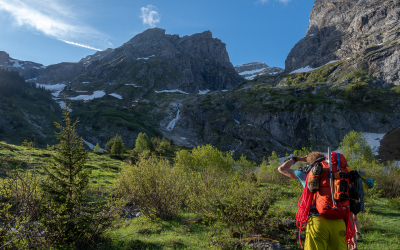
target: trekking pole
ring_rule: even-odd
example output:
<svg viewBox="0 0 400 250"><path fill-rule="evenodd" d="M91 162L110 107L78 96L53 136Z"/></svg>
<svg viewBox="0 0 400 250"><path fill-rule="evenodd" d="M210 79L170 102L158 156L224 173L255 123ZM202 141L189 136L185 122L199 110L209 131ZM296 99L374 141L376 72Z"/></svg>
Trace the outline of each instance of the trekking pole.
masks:
<svg viewBox="0 0 400 250"><path fill-rule="evenodd" d="M330 180L330 184L332 200L334 208L335 210L336 208L336 202L334 198L333 185L333 177L331 157L331 151L329 146L328 148L328 158L329 164Z"/></svg>

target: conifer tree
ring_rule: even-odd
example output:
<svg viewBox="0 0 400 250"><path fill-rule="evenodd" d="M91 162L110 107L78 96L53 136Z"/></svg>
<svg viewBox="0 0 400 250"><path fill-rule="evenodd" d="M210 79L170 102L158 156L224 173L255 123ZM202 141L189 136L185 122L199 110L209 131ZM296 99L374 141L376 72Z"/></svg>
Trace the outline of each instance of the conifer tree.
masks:
<svg viewBox="0 0 400 250"><path fill-rule="evenodd" d="M151 144L149 140L147 135L144 133L140 132L136 140L135 149L136 151L141 152L145 150L151 150Z"/></svg>
<svg viewBox="0 0 400 250"><path fill-rule="evenodd" d="M97 143L93 150L95 152L99 152L100 151L100 147L99 143Z"/></svg>
<svg viewBox="0 0 400 250"><path fill-rule="evenodd" d="M111 148L111 155L117 156L122 155L125 151L125 146L120 135L116 135L114 142Z"/></svg>
<svg viewBox="0 0 400 250"><path fill-rule="evenodd" d="M75 127L78 122L78 118L73 124L69 116L69 106L65 105L63 113L64 117L64 126L55 122L55 126L62 131L56 132L56 136L60 143L55 146L55 151L50 164L44 167L48 179L42 184L43 190L48 198L48 201L42 211L44 215L40 222L50 231L52 240L54 244L71 244L86 231L89 226L85 217L84 207L86 202L84 192L87 189L89 182L90 169L85 169L84 164L88 157L88 152L84 150L82 138L78 138Z"/></svg>
<svg viewBox="0 0 400 250"><path fill-rule="evenodd" d="M116 156L122 155L125 151L125 146L120 135L116 134L116 136L109 140L106 144L106 151L108 151L111 155Z"/></svg>

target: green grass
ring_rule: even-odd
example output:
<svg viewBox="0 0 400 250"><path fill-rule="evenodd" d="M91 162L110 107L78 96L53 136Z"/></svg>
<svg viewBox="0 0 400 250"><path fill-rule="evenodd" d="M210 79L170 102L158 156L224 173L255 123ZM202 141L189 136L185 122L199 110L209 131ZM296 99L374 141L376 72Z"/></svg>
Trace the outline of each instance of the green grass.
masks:
<svg viewBox="0 0 400 250"><path fill-rule="evenodd" d="M202 216L183 211L171 220L160 220L152 221L144 216L133 219L120 219L115 223L114 227L107 232L106 239L98 249L120 250L127 249L221 249L221 243L228 244L236 243L240 240L230 238L228 230L224 225L214 222L193 221L189 223L182 223ZM371 224L361 228L364 242L358 244L358 249L398 249L400 245L400 211L390 207L388 199L380 198L367 203L368 213L360 213L359 218L363 222L370 220ZM134 161L136 156L129 151L120 158L112 158L108 154L90 152L86 166L92 170L90 187L102 187L110 191L121 169L129 166L124 160L129 157ZM35 169L41 172L40 164L45 164L50 161L53 151L49 150L17 146L0 142L0 159L6 159L12 162L14 168L19 167L21 171L30 171L28 167L30 162L38 164ZM278 216L283 219L289 218L294 219L297 208L297 203L302 190L297 182L293 181L289 185L269 184L261 184L260 189L278 187L282 193L281 199L274 204L271 209L271 217ZM272 239L280 241L282 245L293 245L293 249L300 249L295 239L288 240L278 235L271 235ZM182 148L173 145L173 150L162 155L172 162L176 152ZM8 178L3 173L0 178Z"/></svg>

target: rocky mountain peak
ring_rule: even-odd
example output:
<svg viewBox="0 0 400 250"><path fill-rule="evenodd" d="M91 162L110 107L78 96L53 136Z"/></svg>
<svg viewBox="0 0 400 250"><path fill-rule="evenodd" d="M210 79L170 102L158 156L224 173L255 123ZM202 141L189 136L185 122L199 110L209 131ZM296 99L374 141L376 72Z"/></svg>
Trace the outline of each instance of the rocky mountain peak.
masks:
<svg viewBox="0 0 400 250"><path fill-rule="evenodd" d="M394 0L316 0L310 15L309 26L305 37L298 42L293 48L289 54L285 62L285 67L286 71L290 72L297 69L306 67L315 68L335 60L347 60L355 56L359 53L369 54L371 49L385 51L386 54L379 59L371 61L369 68L370 73L382 78L388 82L400 84L395 76L400 69L397 59L400 51L398 47L400 34L400 0Z"/></svg>
<svg viewBox="0 0 400 250"><path fill-rule="evenodd" d="M100 84L134 84L142 87L140 96L151 89L158 91L176 89L191 93L197 93L202 90L220 90L233 88L244 79L238 75L230 61L225 45L221 40L212 37L212 33L209 31L182 37L166 34L164 29L153 28L148 29L134 37L126 43L115 49L98 52L83 59L78 63L53 65L37 80L41 83L48 84L62 83L67 84L77 84L83 82L96 82Z"/></svg>
<svg viewBox="0 0 400 250"><path fill-rule="evenodd" d="M20 75L27 79L38 77L41 73L46 67L41 64L32 62L30 61L24 61L16 59L13 58L9 56L9 54L4 51L0 51L0 68L5 68L9 70L18 71Z"/></svg>
<svg viewBox="0 0 400 250"><path fill-rule="evenodd" d="M0 51L0 65L3 65L7 63L5 62L9 62L10 56L9 58L9 54L4 51Z"/></svg>
<svg viewBox="0 0 400 250"><path fill-rule="evenodd" d="M132 39L128 41L129 44L133 44L142 42L143 41L149 41L163 39L164 37L164 40L166 35L165 32L167 32L163 29L157 28L150 28L141 33L140 33L132 38Z"/></svg>

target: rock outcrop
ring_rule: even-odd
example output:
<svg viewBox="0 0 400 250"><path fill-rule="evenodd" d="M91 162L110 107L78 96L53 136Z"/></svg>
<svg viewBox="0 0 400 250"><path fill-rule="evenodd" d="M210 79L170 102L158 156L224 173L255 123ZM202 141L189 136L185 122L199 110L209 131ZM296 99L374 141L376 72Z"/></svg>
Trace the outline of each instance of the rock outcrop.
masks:
<svg viewBox="0 0 400 250"><path fill-rule="evenodd" d="M32 62L30 61L23 61L10 57L6 52L2 51L0 51L0 68L9 70L18 71L20 75L24 77L26 79L31 79L40 76L46 67L41 64Z"/></svg>
<svg viewBox="0 0 400 250"><path fill-rule="evenodd" d="M94 83L98 86L102 84L114 85L119 84L134 84L142 87L137 91L142 93L137 97L144 95L149 90L157 91L178 89L185 92L194 93L205 90L214 90L231 89L245 79L238 75L229 59L225 44L218 39L212 37L212 33L208 31L190 36L167 35L163 29L151 28L137 35L129 41L116 49L109 49L87 57L76 63L64 63L49 66L44 73L38 80L39 83L50 84L63 83L67 84Z"/></svg>
<svg viewBox="0 0 400 250"><path fill-rule="evenodd" d="M348 58L357 59L361 56L365 56L373 53L374 55L369 58L368 62L362 65L354 63L354 69L362 67L368 69L369 73L382 80L389 83L399 85L400 81L399 70L400 72L400 39L400 0L316 0L310 16L309 26L305 37L298 42L291 51L288 56L285 63L285 69L287 73L297 69L307 67L315 68L335 60L343 60Z"/></svg>
<svg viewBox="0 0 400 250"><path fill-rule="evenodd" d="M235 66L235 70L242 76L249 80L252 79L257 76L267 76L276 75L282 73L284 70L282 68L276 67L271 67L264 63L258 62L251 62L253 63L248 63Z"/></svg>

